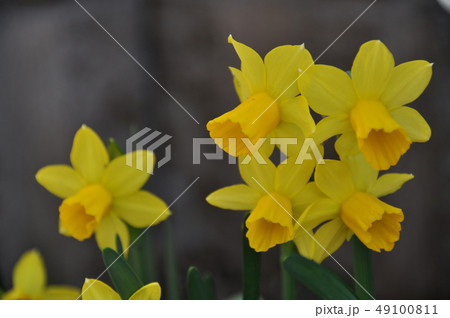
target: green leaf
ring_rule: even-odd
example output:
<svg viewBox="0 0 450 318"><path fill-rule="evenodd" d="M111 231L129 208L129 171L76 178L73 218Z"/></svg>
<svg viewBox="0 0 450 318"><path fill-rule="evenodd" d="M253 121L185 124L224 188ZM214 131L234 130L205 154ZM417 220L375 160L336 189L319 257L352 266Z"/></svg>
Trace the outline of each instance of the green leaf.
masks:
<svg viewBox="0 0 450 318"><path fill-rule="evenodd" d="M206 300L207 298L206 291L202 277L200 273L196 267L192 266L188 269L187 278L187 290L189 299L194 300Z"/></svg>
<svg viewBox="0 0 450 318"><path fill-rule="evenodd" d="M254 250L249 246L249 242L246 236L247 230L245 225L245 221L249 215L249 212L245 217L243 225L243 287L243 300L256 300L260 298L260 284L261 262L261 253L259 253Z"/></svg>
<svg viewBox="0 0 450 318"><path fill-rule="evenodd" d="M142 282L127 262L124 257L120 256L117 252L110 248L105 248L102 252L105 265L108 269L108 273L112 281L116 291L118 292L122 299L129 299L137 290L143 286Z"/></svg>
<svg viewBox="0 0 450 318"><path fill-rule="evenodd" d="M122 255L123 253L123 249L121 241L119 235L116 234L116 247L118 255Z"/></svg>
<svg viewBox="0 0 450 318"><path fill-rule="evenodd" d="M130 241L135 242L129 249L127 260L133 269L138 275L144 284L146 284L159 281L158 276L158 268L156 260L156 252L152 235L152 228L148 229L143 233L144 229L135 228L128 225L130 236Z"/></svg>
<svg viewBox="0 0 450 318"><path fill-rule="evenodd" d="M108 141L108 151L110 159L111 160L115 159L115 158L124 154L124 153L113 138L110 138Z"/></svg>
<svg viewBox="0 0 450 318"><path fill-rule="evenodd" d="M206 298L209 300L215 300L217 299L215 287L215 284L213 276L211 274L207 274L204 279L204 283L206 294Z"/></svg>
<svg viewBox="0 0 450 318"><path fill-rule="evenodd" d="M323 266L298 254L296 255L292 255L286 258L283 263L284 268L296 279L321 298L327 300L356 300L357 298L352 290L339 276Z"/></svg>

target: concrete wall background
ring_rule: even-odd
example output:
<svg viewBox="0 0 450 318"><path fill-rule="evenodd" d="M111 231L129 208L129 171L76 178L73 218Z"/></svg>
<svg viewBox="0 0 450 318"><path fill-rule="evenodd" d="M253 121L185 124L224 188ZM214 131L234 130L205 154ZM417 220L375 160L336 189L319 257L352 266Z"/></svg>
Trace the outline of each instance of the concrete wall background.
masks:
<svg viewBox="0 0 450 318"><path fill-rule="evenodd" d="M223 211L207 205L203 198L218 187L241 182L236 167L230 167L224 162L204 162L199 166L192 166L191 138L208 136L205 125L208 120L236 106L238 102L227 66L238 66L238 60L227 40L228 33L264 54L277 45L304 43L316 58L371 2L358 0L302 0L265 1L100 0L80 2L199 120L200 126L195 123L72 1L6 1L0 6L0 278L10 288L12 265L24 251L33 247L39 248L46 259L50 282L81 285L84 277L97 276L104 268L94 240L81 243L57 234L57 210L60 200L49 194L34 181L34 173L46 164L67 163L74 133L84 123L94 128L104 140L112 135L122 146L131 132L146 126L174 136L172 145L173 159L150 179L149 189L170 203L199 175L199 182L171 208L182 281L189 265L196 265L203 271L211 271L216 278L220 297L225 298L239 291L241 258L240 229L243 213ZM450 297L447 265L450 261L449 197L450 155L448 140L450 112L450 16L433 0L379 0L318 62L349 69L359 46L370 39L381 39L392 51L398 63L415 59L426 59L435 63L432 82L422 97L413 104L429 122L433 131L432 140L426 144L415 144L394 171L415 173L415 179L398 193L388 198L389 203L401 207L406 216L400 241L393 252L374 256L378 298L446 298ZM262 292L265 298L279 298L278 251L274 250L264 256ZM163 250L164 225L152 229L159 251L160 272L164 273ZM347 269L351 269L350 249L348 245L335 255ZM325 263L337 271L332 260ZM301 295L312 296L302 289Z"/></svg>

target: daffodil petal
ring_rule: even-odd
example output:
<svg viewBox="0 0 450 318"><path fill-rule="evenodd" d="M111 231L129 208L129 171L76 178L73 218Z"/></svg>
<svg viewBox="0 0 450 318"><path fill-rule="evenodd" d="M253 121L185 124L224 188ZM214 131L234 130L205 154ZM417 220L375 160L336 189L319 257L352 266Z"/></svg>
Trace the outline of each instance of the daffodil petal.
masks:
<svg viewBox="0 0 450 318"><path fill-rule="evenodd" d="M368 188L374 184L377 179L378 175L378 171L372 168L372 167L365 159L362 153L346 157L344 161L348 163L351 171L354 184L356 189L362 192L366 192Z"/></svg>
<svg viewBox="0 0 450 318"><path fill-rule="evenodd" d="M160 283L151 283L142 287L133 294L130 298L130 300L160 300L161 298L161 288L159 284Z"/></svg>
<svg viewBox="0 0 450 318"><path fill-rule="evenodd" d="M138 191L138 192L125 196L114 199L111 209L111 211L118 216L128 224L134 227L140 228L147 227L150 225L155 225L167 219L171 214L166 203L158 197L146 191Z"/></svg>
<svg viewBox="0 0 450 318"><path fill-rule="evenodd" d="M273 191L274 187L274 180L275 176L276 168L272 162L267 157L263 156L264 160L264 163L259 163L253 156L249 163L245 164L241 161L245 160L245 158L239 158L239 169L242 179L253 189L260 193L265 195Z"/></svg>
<svg viewBox="0 0 450 318"><path fill-rule="evenodd" d="M314 251L312 247L313 239L312 240L313 235L314 235L312 231L308 231L308 233L307 233L300 229L301 233L297 232L295 237L293 241L296 246L299 253L300 254L305 257L309 259L313 259Z"/></svg>
<svg viewBox="0 0 450 318"><path fill-rule="evenodd" d="M306 136L312 133L315 127L315 123L310 113L308 102L304 96L297 96L297 97L280 102L280 106L281 120L285 122L292 123L296 125L303 131Z"/></svg>
<svg viewBox="0 0 450 318"><path fill-rule="evenodd" d="M129 233L127 226L116 216L112 213L107 213L109 214L105 215L95 230L95 236L97 243L98 247L102 250L107 247L117 250L116 241L116 235L119 235L123 249L125 250L129 245L130 240Z"/></svg>
<svg viewBox="0 0 450 318"><path fill-rule="evenodd" d="M77 131L75 135L71 152L70 157L72 165L81 175L89 183L100 181L104 171L105 167L109 161L109 156L103 143L99 136L90 128L84 125Z"/></svg>
<svg viewBox="0 0 450 318"><path fill-rule="evenodd" d="M383 175L377 179L375 183L367 191L377 197L381 197L395 192L402 187L404 183L414 178L413 174L395 173L391 173Z"/></svg>
<svg viewBox="0 0 450 318"><path fill-rule="evenodd" d="M217 207L224 209L233 210L253 210L261 196L259 192L253 189L246 185L242 184L238 184L222 188L215 191L206 197L206 201L210 204Z"/></svg>
<svg viewBox="0 0 450 318"><path fill-rule="evenodd" d="M312 230L316 227L324 222L328 221L335 218L339 216L340 205L334 201L328 198L323 198L311 204L305 211L298 220L298 225L297 223L296 229L302 233L306 230Z"/></svg>
<svg viewBox="0 0 450 318"><path fill-rule="evenodd" d="M50 192L60 198L64 199L75 194L86 184L84 180L79 173L69 166L65 165L51 165L40 169L36 175L36 179L40 185L41 185L45 188Z"/></svg>
<svg viewBox="0 0 450 318"><path fill-rule="evenodd" d="M309 70L303 73L298 82L300 93L305 96L312 109L316 112L322 115L331 116L346 113L356 104L357 98L350 78L347 73L337 68L326 65L312 65Z"/></svg>
<svg viewBox="0 0 450 318"><path fill-rule="evenodd" d="M233 81L235 89L241 102L243 102L248 99L251 95L250 91L245 80L241 71L233 67L229 67L233 77Z"/></svg>
<svg viewBox="0 0 450 318"><path fill-rule="evenodd" d="M26 295L31 298L40 296L44 293L45 285L46 287L47 276L44 262L39 252L33 249L28 251L24 253L16 264L13 271L13 285L14 289L18 289L23 291Z"/></svg>
<svg viewBox="0 0 450 318"><path fill-rule="evenodd" d="M274 48L264 57L264 63L266 67L267 83L267 92L273 97L280 100L280 101L294 97L299 94L298 87L295 83L301 72L298 70L303 68L307 64L308 66L313 64L313 60L309 52L305 49L304 45L285 45Z"/></svg>
<svg viewBox="0 0 450 318"><path fill-rule="evenodd" d="M82 288L82 300L121 300L121 299L118 293L114 291L111 287L104 283L98 280L92 279L86 279Z"/></svg>
<svg viewBox="0 0 450 318"><path fill-rule="evenodd" d="M266 136L266 139L259 150L260 153L265 155L266 157L270 157L274 150L275 146L275 144L271 143L271 139L273 136L273 131Z"/></svg>
<svg viewBox="0 0 450 318"><path fill-rule="evenodd" d="M252 95L260 92L264 91L265 87L266 76L264 63L259 54L249 47L241 43L234 40L231 35L228 38L228 42L232 44L241 61L241 70L244 78L246 79L247 85Z"/></svg>
<svg viewBox="0 0 450 318"><path fill-rule="evenodd" d="M317 165L315 173L315 180L317 187L329 197L337 202L341 202L350 196L354 191L354 186L352 178L351 170L347 164L341 161L331 160L325 160L325 164L321 165Z"/></svg>
<svg viewBox="0 0 450 318"><path fill-rule="evenodd" d="M360 48L356 56L351 70L351 74L354 86L360 99L377 99L381 96L389 81L395 65L394 59L391 53L385 45L380 41L374 40L365 43Z"/></svg>
<svg viewBox="0 0 450 318"><path fill-rule="evenodd" d="M414 142L425 142L429 140L431 136L431 128L422 116L414 108L406 107L401 107L391 111L391 115L402 127L406 132L409 138Z"/></svg>
<svg viewBox="0 0 450 318"><path fill-rule="evenodd" d="M102 181L102 183L109 192L115 197L125 196L136 192L142 188L149 178L154 166L155 160L154 154L152 152L145 150L139 150L116 158L109 164L105 171Z"/></svg>
<svg viewBox="0 0 450 318"><path fill-rule="evenodd" d="M276 168L275 187L275 191L289 198L293 197L307 184L310 179L316 164L314 160L306 160L301 164L296 164L296 157L291 157L281 164Z"/></svg>
<svg viewBox="0 0 450 318"><path fill-rule="evenodd" d="M322 143L332 137L338 135L352 131L352 127L349 118L346 116L330 116L322 119L317 125L316 130L314 133L314 139L318 144Z"/></svg>
<svg viewBox="0 0 450 318"><path fill-rule="evenodd" d="M45 300L76 300L81 294L80 290L77 288L71 286L55 285L51 285L53 286L48 286L44 293L42 298Z"/></svg>
<svg viewBox="0 0 450 318"><path fill-rule="evenodd" d="M303 144L305 139L305 133L302 128L295 124L288 122L282 122L272 131L272 135L275 139L273 141L277 146L280 150L283 153L289 157L298 155ZM286 149L282 148L281 144L286 137L288 142L286 145ZM313 134L310 131L309 134ZM290 138L292 140L292 144L291 142Z"/></svg>
<svg viewBox="0 0 450 318"><path fill-rule="evenodd" d="M347 226L342 222L340 218L336 218L328 222L323 225L318 229L314 235L316 242L313 242L313 248L314 252L312 257L315 262L320 263L327 257L332 254L338 249L340 248L346 239L347 235Z"/></svg>
<svg viewBox="0 0 450 318"><path fill-rule="evenodd" d="M341 159L345 158L346 156L355 155L362 152L358 149L358 145L355 133L353 131L342 134L339 138L338 138L335 144L335 149L336 151L339 155Z"/></svg>
<svg viewBox="0 0 450 318"><path fill-rule="evenodd" d="M310 182L304 187L300 189L300 190L291 200L294 213L294 217L297 219L304 210L310 205L316 201L326 198L325 194L319 190L315 183L316 182Z"/></svg>
<svg viewBox="0 0 450 318"><path fill-rule="evenodd" d="M387 109L406 105L417 99L423 92L429 83L432 75L432 64L423 60L416 60L401 64L395 67L392 73L392 75L381 97L382 102L389 108Z"/></svg>

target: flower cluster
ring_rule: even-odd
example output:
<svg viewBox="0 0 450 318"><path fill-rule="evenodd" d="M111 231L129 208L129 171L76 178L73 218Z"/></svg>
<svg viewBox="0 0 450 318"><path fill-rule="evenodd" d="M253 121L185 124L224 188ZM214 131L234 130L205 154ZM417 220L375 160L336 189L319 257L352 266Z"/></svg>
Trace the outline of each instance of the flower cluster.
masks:
<svg viewBox="0 0 450 318"><path fill-rule="evenodd" d="M51 165L40 169L36 175L37 181L50 192L63 200L59 208L59 233L72 237L79 241L86 240L94 234L98 246L102 251L106 248L118 249L118 241L126 257L130 243L129 225L135 228L145 228L165 220L170 216L170 211L164 201L142 188L150 176L147 172L151 170L155 162L154 154L149 151L137 151L112 158L98 135L90 128L84 125L75 133L70 159L72 167L65 165ZM5 299L121 299L119 295L110 287L98 280L86 279L81 292L78 288L63 286L46 286L46 272L42 258L37 251L32 250L25 253L20 259L14 269L13 276L13 288L1 297ZM161 289L158 283L149 283L134 292L130 299L161 299ZM143 170L128 166L126 162L141 162Z"/></svg>
<svg viewBox="0 0 450 318"><path fill-rule="evenodd" d="M373 251L391 251L399 239L404 214L401 209L379 199L398 190L414 175L402 173L379 173L396 165L414 142L427 142L431 135L431 130L424 118L415 110L407 106L421 95L431 79L433 65L425 61L412 61L395 66L393 56L381 41L370 41L362 45L349 72L325 65L317 65L304 45L284 45L271 50L263 59L251 48L234 40L230 35L229 39L241 61L240 69L230 67L235 87L241 103L234 109L208 122L207 129L218 146L230 155L238 158L240 175L245 183L233 185L215 191L205 198L212 205L225 209L250 211L244 225L245 238L243 299L258 299L258 255L252 251L265 252L278 245L292 241L303 256L288 257L283 264L288 271L297 258L321 268L319 264L352 237L367 252L360 242ZM70 157L71 165L50 165L39 170L36 175L37 183L62 200L58 210L59 232L82 242L94 236L115 289L96 279L86 278L81 290L71 286L47 285L47 276L43 259L37 249L25 252L14 267L12 288L4 294L0 289L0 299L109 299L156 300L161 298L161 286L143 273L148 267L143 247L135 254L133 267L130 237L134 235L139 239L149 227L167 219L171 213L166 202L144 189L155 163L154 153L146 150L122 154L117 145L107 148L92 129L84 125L75 134ZM203 277L195 267L190 267L187 278L188 294L190 299L215 299L214 283L209 275ZM326 142L337 136L334 145L340 160L324 159ZM174 256L168 243L168 271L176 274ZM274 152L279 151L282 158L277 166L272 160ZM322 117L317 125L311 114L311 110ZM173 285L171 289L172 298L179 298ZM130 166L129 162L137 163L140 169Z"/></svg>
<svg viewBox="0 0 450 318"><path fill-rule="evenodd" d="M250 246L257 252L263 252L279 244L294 240L299 253L320 263L354 235L371 250L378 251L391 251L398 240L404 215L402 210L381 201L379 197L395 192L407 181L414 177L410 174L388 173L379 176L379 172L397 164L413 142L425 142L431 137L431 129L419 113L406 105L418 98L429 83L432 73L432 64L421 60L404 63L396 66L392 54L381 41L370 41L362 45L348 73L332 66L315 64L304 45L278 47L269 52L263 60L254 50L236 41L230 36L229 41L234 47L241 61L241 69L230 68L241 104L234 109L210 121L207 125L210 135L223 150L239 158L239 171L245 183L222 188L209 195L206 199L210 204L225 209L252 211L245 223ZM258 144L258 139L272 137L294 139L301 142L311 137L323 152L321 145L334 136L338 137L334 146L341 160L295 160L301 150L298 146L279 148L288 158L276 166L267 158L273 151L271 145L259 148L267 160L262 164L246 146ZM316 125L309 109L324 117Z"/></svg>

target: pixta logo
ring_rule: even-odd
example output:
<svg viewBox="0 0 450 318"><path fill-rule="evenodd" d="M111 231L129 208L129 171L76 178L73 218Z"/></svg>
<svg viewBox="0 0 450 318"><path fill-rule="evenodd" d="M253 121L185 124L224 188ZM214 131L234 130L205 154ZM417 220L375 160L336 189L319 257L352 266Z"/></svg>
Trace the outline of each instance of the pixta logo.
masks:
<svg viewBox="0 0 450 318"><path fill-rule="evenodd" d="M140 150L146 150L154 152L158 148L162 146L168 142L172 137L155 130L153 132L150 128L146 127L126 140L126 152L129 153ZM144 171L144 165L142 159L143 158L135 157L136 162L133 162L133 156L127 156L126 161L126 165L133 167L141 171ZM171 145L167 144L164 151L164 156L157 161L157 168L159 168L171 160ZM150 163L145 166L147 167L146 172L152 175L153 167Z"/></svg>

